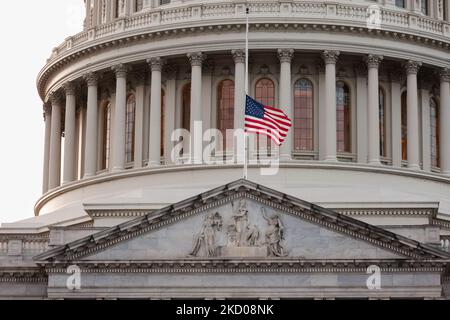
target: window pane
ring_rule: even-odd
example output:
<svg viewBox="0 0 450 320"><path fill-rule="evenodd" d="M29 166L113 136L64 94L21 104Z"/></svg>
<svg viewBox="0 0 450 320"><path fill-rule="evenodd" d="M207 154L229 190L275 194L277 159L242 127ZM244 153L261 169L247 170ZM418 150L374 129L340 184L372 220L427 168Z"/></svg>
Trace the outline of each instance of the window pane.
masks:
<svg viewBox="0 0 450 320"><path fill-rule="evenodd" d="M294 90L294 150L307 151L313 151L313 86L310 80L305 79L301 79L295 83Z"/></svg>
<svg viewBox="0 0 450 320"><path fill-rule="evenodd" d="M130 163L134 161L134 151L135 129L135 109L136 105L135 96L131 95L127 101L126 116L126 163Z"/></svg>
<svg viewBox="0 0 450 320"><path fill-rule="evenodd" d="M226 130L234 128L234 110L235 96L234 98L235 90L235 86L234 81L230 80L224 80L219 84L218 89L218 129L222 132L224 139L224 146L226 141Z"/></svg>
<svg viewBox="0 0 450 320"><path fill-rule="evenodd" d="M407 148L407 142L408 144L407 137L407 92L402 93L401 104L401 109L402 139L402 160L406 161L408 159Z"/></svg>
<svg viewBox="0 0 450 320"><path fill-rule="evenodd" d="M350 92L348 87L343 81L338 81L336 87L336 93L337 131L337 152L341 153L346 152L351 152L351 131L350 124L351 126L350 117Z"/></svg>

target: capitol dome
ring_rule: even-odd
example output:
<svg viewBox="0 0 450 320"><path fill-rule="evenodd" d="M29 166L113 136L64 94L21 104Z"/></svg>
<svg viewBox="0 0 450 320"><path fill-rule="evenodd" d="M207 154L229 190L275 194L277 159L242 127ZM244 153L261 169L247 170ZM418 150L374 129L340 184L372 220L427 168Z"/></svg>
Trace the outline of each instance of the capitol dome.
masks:
<svg viewBox="0 0 450 320"><path fill-rule="evenodd" d="M410 276L416 279L419 272L427 277L396 287L394 279L385 291L374 293L358 289L337 293L336 288L349 286L345 282L325 283L330 289L320 293L312 281L310 286L262 291L262 296L291 297L406 297L433 298L450 297L450 277L448 273L450 224L450 4L444 0L353 0L331 1L279 0L208 1L186 0L85 0L86 14L83 31L68 38L54 50L37 78L37 88L44 105L45 147L42 197L35 203L35 218L1 226L0 231L0 278L4 267L11 268L2 256L23 257L29 271L31 295L49 297L75 297L76 293L64 291L62 287L47 288L49 279L72 261L94 254L96 261L133 260L134 254L116 256L105 249L110 246L96 241L96 234L107 234L107 241L125 241L116 225L133 228L136 237L141 234L138 224L171 210L177 210L189 202L189 210L209 205L210 196L222 206L230 196L232 201L226 212L236 210L238 198L248 191L246 212L260 211L258 206L266 206L284 212L304 201L302 209L318 213L317 225L337 223L333 232L344 232L358 226L349 236L364 241L352 254L350 240L337 237L317 238L315 243L330 241L330 246L345 247L341 254L324 256L289 249L289 241L301 241L301 235L286 235L286 254L308 260L365 259L388 264L391 271L397 267L393 261L406 257L410 260L435 259L433 267L411 265ZM250 136L248 177L243 181L243 167L232 139L215 141L214 163L194 162L191 141L174 134L178 128L197 134L195 124L202 123L201 136L210 129L218 129L225 137L227 130L244 129L246 88L250 96L265 105L283 110L292 120L292 127L277 157L278 171L273 175L261 175L264 160L270 159L275 147L263 137ZM129 292L109 288L107 278L99 291L80 291L80 297L89 298L99 292L117 297L162 297L161 290L149 288ZM260 297L257 289L230 291L225 283L215 291L208 287L204 292L217 297ZM172 244L171 232L189 233L188 243L203 221L198 215L183 228L175 226L161 236ZM258 250L222 250L220 254L234 257L259 259ZM199 291L175 288L166 292L169 297L203 297ZM246 58L246 23L249 18L248 53ZM256 226L262 230L265 222L254 216ZM302 231L313 230L287 218ZM160 259L174 260L173 256L155 254ZM280 251L269 246L269 251L276 256ZM246 61L248 57L248 81L246 85ZM212 141L204 138L200 148ZM333 222L322 222L334 214ZM244 279L248 288L255 284Z"/></svg>

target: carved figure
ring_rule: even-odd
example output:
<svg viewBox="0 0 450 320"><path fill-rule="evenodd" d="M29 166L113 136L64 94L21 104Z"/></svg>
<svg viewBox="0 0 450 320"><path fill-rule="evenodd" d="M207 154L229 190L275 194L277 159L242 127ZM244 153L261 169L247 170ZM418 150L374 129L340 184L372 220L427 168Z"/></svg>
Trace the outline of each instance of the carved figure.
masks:
<svg viewBox="0 0 450 320"><path fill-rule="evenodd" d="M277 215L270 217L268 217L264 208L261 208L263 217L267 221L269 226L266 231L265 238L268 249L269 256L274 257L284 257L288 255L285 250L281 244L281 242L284 238L284 227L281 220L279 216Z"/></svg>
<svg viewBox="0 0 450 320"><path fill-rule="evenodd" d="M216 236L216 232L220 231L223 223L221 215L217 212L215 213L208 213L203 224L202 230L196 240L193 251L190 255L195 257L199 255L198 254L203 244L205 249L207 257L214 257L217 255Z"/></svg>
<svg viewBox="0 0 450 320"><path fill-rule="evenodd" d="M229 239L233 240L235 241L230 241L229 240L230 244L234 244L239 247L246 246L256 246L260 236L260 232L256 225L250 225L249 223L247 205L245 199L241 199L238 207L236 211L232 202L233 214L232 218L233 222L229 229Z"/></svg>

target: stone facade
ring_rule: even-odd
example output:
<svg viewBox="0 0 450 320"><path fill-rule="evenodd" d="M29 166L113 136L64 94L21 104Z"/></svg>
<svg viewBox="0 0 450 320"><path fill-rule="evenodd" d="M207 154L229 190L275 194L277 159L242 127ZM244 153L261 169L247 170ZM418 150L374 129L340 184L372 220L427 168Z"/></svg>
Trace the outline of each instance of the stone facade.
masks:
<svg viewBox="0 0 450 320"><path fill-rule="evenodd" d="M57 46L38 76L38 91L44 103L45 134L42 196L35 206L35 218L0 227L0 298L231 298L449 298L448 252L450 235L450 86L450 8L445 1L405 1L405 8L397 8L394 0L366 1L187 1L116 1L86 0L85 29ZM286 112L295 122L280 152L278 173L272 177L259 174L263 166L255 160L268 158L267 150L256 149L257 141L250 140L248 180L241 180L242 169L235 146L217 144L213 160L227 160L205 165L192 156L195 145L171 139L175 129L183 128L194 132L195 123L201 121L204 129L241 129L244 125L245 87L252 96ZM380 268L381 290L368 290L366 283L372 265ZM81 290L67 288L71 273L81 271ZM249 57L244 50L247 7L249 22ZM185 154L171 153L179 145ZM247 57L249 61L248 84L246 80Z"/></svg>

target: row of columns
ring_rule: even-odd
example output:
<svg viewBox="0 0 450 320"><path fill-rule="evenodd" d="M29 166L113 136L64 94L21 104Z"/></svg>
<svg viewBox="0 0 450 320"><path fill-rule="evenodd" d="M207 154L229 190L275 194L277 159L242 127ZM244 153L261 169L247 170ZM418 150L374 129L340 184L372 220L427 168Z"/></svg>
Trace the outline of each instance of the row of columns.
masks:
<svg viewBox="0 0 450 320"><path fill-rule="evenodd" d="M336 65L340 55L339 51L327 50L322 53L325 69L324 74L325 90L324 102L319 109L321 121L320 130L320 146L322 150L320 160L331 162L337 162L336 123ZM63 97L57 92L50 95L51 111L47 109L45 115L45 145L43 193L60 186L61 181L60 173L61 167L61 119ZM125 167L127 82L128 66L120 64L112 67L116 80L115 110L112 119L112 147L110 165L112 172L121 172ZM367 101L368 164L380 165L379 98L379 67L383 60L382 56L368 55L366 60L368 69ZM149 137L149 167L159 166L161 162L160 155L161 131L162 70L165 62L160 56L147 60L151 71L151 91ZM87 100L86 141L84 156L84 178L90 178L96 175L98 162L98 76L94 73L89 73L83 76L88 88ZM420 167L418 97L418 85L417 76L421 63L414 61L408 61L404 64L407 76L408 167L417 171ZM69 183L75 180L75 150L76 146L75 113L75 84L68 83L63 87L65 94L65 134L63 183ZM441 73L441 137L440 144L442 173L450 175L450 140L443 137L450 137L450 85L450 70L444 69ZM196 121L202 121L202 84L203 80L202 67L206 57L202 52L187 54L191 67L191 130ZM294 49L278 49L280 67L279 104L292 120L294 116L292 100L291 69L294 53ZM245 98L245 50L233 50L232 54L235 64L235 128L244 128ZM291 159L293 132L291 129L281 151L281 156L285 159ZM400 100L394 106L399 109Z"/></svg>

